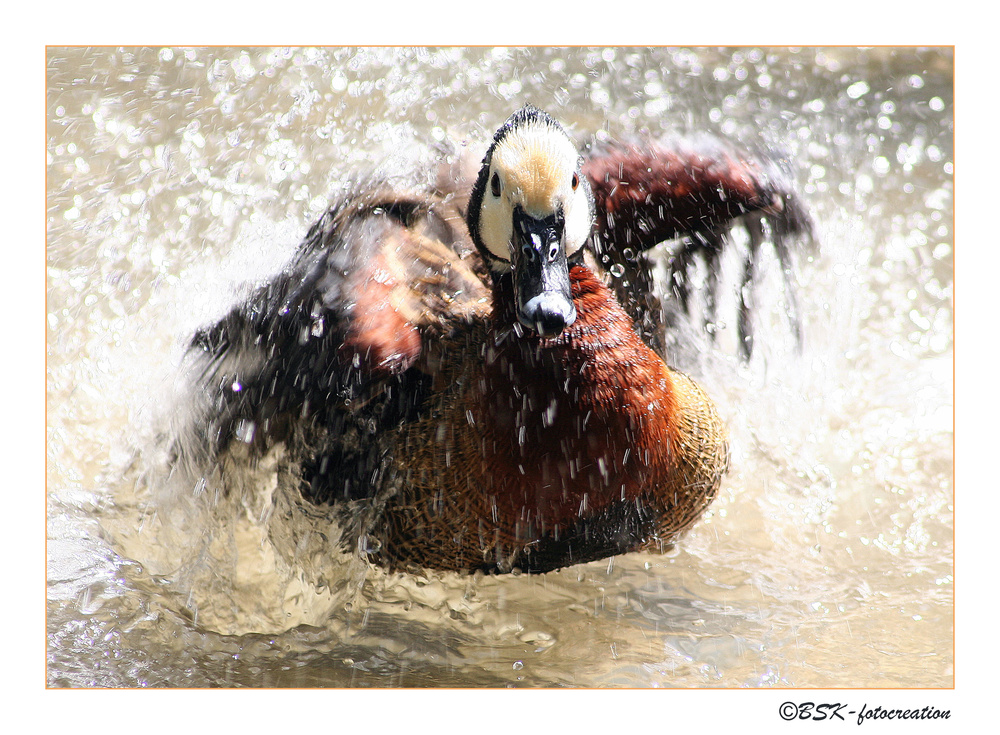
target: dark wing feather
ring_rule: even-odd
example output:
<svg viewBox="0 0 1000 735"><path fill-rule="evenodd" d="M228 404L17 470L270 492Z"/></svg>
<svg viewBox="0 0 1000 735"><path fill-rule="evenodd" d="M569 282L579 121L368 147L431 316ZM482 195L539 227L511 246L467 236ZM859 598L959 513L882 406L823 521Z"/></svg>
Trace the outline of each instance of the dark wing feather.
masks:
<svg viewBox="0 0 1000 735"><path fill-rule="evenodd" d="M682 241L669 265L673 294L685 310L690 294L690 270L696 257L705 258L709 273L706 322L715 320L719 263L733 225L742 221L751 244L743 265L744 275L738 292L740 342L745 358L752 352L752 289L744 288L753 282L756 254L769 235L786 280L786 304L795 339L801 339L792 281L792 251L795 242L814 243L811 219L792 186L791 177L779 155L751 154L713 136L703 135L695 139L637 144L607 144L591 151L583 167L594 192L596 208L594 251L605 268L617 265L625 277L615 284L617 294L646 338L655 344L662 333L659 303L655 299L651 273L639 254L666 240L678 238Z"/></svg>
<svg viewBox="0 0 1000 735"><path fill-rule="evenodd" d="M347 435L360 426L384 429L420 406L427 380L419 371L429 343L490 312L487 292L460 214L448 198L427 194L405 194L375 187L334 206L311 228L295 258L284 271L217 322L194 336L191 348L203 362L201 388L209 395L209 417L202 423L211 452L221 451L235 439L254 445L284 438L289 427L313 426L322 436ZM371 470L366 459L356 474L360 476ZM327 454L353 450L337 446Z"/></svg>
<svg viewBox="0 0 1000 735"><path fill-rule="evenodd" d="M807 226L807 219L777 162L764 158L754 157L716 138L702 136L695 140L639 145L613 144L595 151L585 162L584 169L594 192L597 211L597 231L601 242L609 249L642 251L682 234L715 229L745 214L759 211L788 222L789 231L800 231Z"/></svg>

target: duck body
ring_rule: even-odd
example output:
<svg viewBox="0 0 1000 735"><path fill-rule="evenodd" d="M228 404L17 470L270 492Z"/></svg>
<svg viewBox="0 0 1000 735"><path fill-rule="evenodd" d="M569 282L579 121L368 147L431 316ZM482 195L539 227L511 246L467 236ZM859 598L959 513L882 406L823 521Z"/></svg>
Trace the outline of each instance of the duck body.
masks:
<svg viewBox="0 0 1000 735"><path fill-rule="evenodd" d="M393 568L542 572L639 549L661 550L694 524L715 497L729 462L725 428L712 401L692 379L670 368L641 336L643 294L615 294L594 259L595 239L609 253L624 234L614 229L612 173L624 170L611 155L585 166L560 126L541 111L528 107L512 116L494 139L470 194L452 179L432 192L407 193L375 183L332 207L311 230L298 256L283 273L196 337L191 348L205 360L200 384L208 397L206 415L197 428L207 461L241 446L255 454L283 442L299 468L305 499L342 507L351 528L341 543L363 549L374 562ZM732 218L718 207L765 210L775 203L774 190L741 170L717 208L705 204L704 220ZM661 229L692 230L664 213L662 200L645 214L632 196L630 243L648 249L663 234L634 222L662 220ZM664 195L680 199L677 210L689 218L699 183L718 193L720 182L695 173L692 191ZM650 202L664 182L654 175L646 181Z"/></svg>
<svg viewBox="0 0 1000 735"><path fill-rule="evenodd" d="M500 279L494 291L495 313L452 347L461 354L480 351L480 359L455 361L446 373L449 389L435 395L425 418L404 429L397 477L402 478L401 491L388 504L381 547L394 563L415 555L437 568L542 571L675 541L697 518L714 497L727 464L725 429L713 405L691 380L671 370L635 333L630 319L607 287L582 263L569 270L577 320L554 338L526 333L510 308L510 286Z"/></svg>

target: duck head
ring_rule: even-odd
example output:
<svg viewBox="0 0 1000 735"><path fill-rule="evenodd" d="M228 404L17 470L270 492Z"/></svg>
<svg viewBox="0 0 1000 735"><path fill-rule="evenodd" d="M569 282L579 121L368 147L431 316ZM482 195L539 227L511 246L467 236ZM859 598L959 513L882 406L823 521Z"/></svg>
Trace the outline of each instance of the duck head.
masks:
<svg viewBox="0 0 1000 735"><path fill-rule="evenodd" d="M546 113L530 105L513 114L498 131L485 157L470 199L467 222L471 237L496 278L509 274L513 279L517 315L520 323L543 336L557 335L576 320L576 312L570 288L569 261L578 256L591 231L594 218L593 198L588 182L581 172L582 159L573 143L562 127Z"/></svg>

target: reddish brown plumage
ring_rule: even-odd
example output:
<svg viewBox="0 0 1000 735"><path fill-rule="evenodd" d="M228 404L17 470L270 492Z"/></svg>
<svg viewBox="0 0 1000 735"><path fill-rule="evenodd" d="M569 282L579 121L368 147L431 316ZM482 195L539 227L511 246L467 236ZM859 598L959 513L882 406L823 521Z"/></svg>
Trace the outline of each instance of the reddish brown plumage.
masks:
<svg viewBox="0 0 1000 735"><path fill-rule="evenodd" d="M710 401L688 379L672 371L633 331L631 321L607 287L584 265L571 269L571 286L578 319L557 337L541 338L520 326L515 315L510 279L498 278L493 290L494 315L443 347L442 384L447 387L432 399L426 418L407 427L398 454L399 489L387 505L382 534L383 559L393 565L420 558L425 565L447 569L508 569L515 566L542 571L676 539L712 500L726 465L725 432Z"/></svg>
<svg viewBox="0 0 1000 735"><path fill-rule="evenodd" d="M748 211L781 206L781 199L767 187L760 166L716 144L705 152L692 147L667 148L654 144L644 146L624 145L610 146L604 154L587 160L582 169L590 180L596 203L597 229L604 242L617 248L643 249L681 233L709 229Z"/></svg>
<svg viewBox="0 0 1000 735"><path fill-rule="evenodd" d="M369 261L360 265L356 280L351 284L350 295L354 303L353 312L356 316L351 323L340 350L342 357L349 361L355 361L367 370L391 369L398 370L408 368L420 353L421 341L416 328L395 305L392 296L394 289L410 284L400 284L400 274L391 259L393 248L382 248L374 252ZM397 234L387 232L383 238Z"/></svg>
<svg viewBox="0 0 1000 735"><path fill-rule="evenodd" d="M384 376L400 372L412 366L421 353L425 335L448 330L448 320L465 318L480 309L488 294L480 278L464 260L458 257L452 246L462 235L453 228L458 216L446 202L426 197L415 202L395 193L387 204L364 213L365 219L345 223L344 227L355 229L351 234L368 248L355 254L349 273L343 282L341 296L349 305L350 314L344 339L338 350L343 361L361 369L370 375ZM389 210L402 208L400 202L415 210L403 219L387 214Z"/></svg>
<svg viewBox="0 0 1000 735"><path fill-rule="evenodd" d="M542 528L565 525L616 502L636 500L647 488L651 476L669 466L673 398L665 365L636 335L629 319L608 290L587 268L578 265L571 270L571 285L578 316L576 322L556 338L542 338L521 328L513 311L513 294L505 278L494 290L495 309L483 366L482 388L471 410L484 420L484 439L496 447L490 467L490 491L503 518L533 521Z"/></svg>

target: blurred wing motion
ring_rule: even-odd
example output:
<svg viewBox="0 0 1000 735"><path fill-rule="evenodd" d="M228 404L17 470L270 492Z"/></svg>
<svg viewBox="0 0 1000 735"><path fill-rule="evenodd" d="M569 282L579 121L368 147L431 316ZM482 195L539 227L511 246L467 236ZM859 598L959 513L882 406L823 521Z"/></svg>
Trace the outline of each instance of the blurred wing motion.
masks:
<svg viewBox="0 0 1000 735"><path fill-rule="evenodd" d="M729 242L734 220L740 219L750 239L737 295L739 302L739 345L745 358L752 353L753 282L760 248L770 239L783 273L789 323L797 341L801 343L801 326L795 302L791 246L795 237L812 244L812 222L790 185L790 177L779 161L762 155L754 156L710 135L695 139L640 145L612 144L594 151L583 167L594 192L597 214L595 250L605 268L617 265L629 287L615 285L620 300L632 314L645 337L655 341L662 328L659 303L653 294L651 273L639 254L666 240L681 238L681 244L668 267L672 292L686 312L691 294L693 269L698 256L704 258L708 277L705 323L715 321L721 258Z"/></svg>
<svg viewBox="0 0 1000 735"><path fill-rule="evenodd" d="M213 455L237 441L262 448L298 432L300 441L333 443L318 449L324 466L306 467L306 482L322 501L334 495L323 481L327 466L338 473L336 493L347 498L365 496L379 464L380 448L371 441L418 410L429 385L429 343L489 314L489 293L460 214L448 197L425 193L410 195L372 184L355 190L352 197L333 206L309 231L296 257L284 271L213 325L195 334L191 348L204 359L203 384L212 396L209 417L202 427L202 445Z"/></svg>

